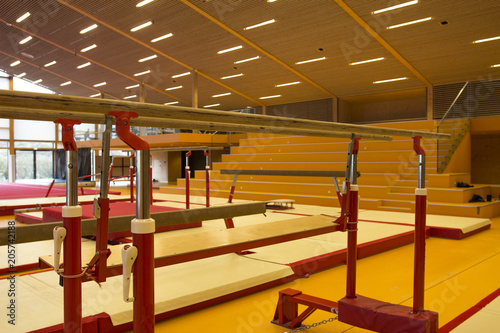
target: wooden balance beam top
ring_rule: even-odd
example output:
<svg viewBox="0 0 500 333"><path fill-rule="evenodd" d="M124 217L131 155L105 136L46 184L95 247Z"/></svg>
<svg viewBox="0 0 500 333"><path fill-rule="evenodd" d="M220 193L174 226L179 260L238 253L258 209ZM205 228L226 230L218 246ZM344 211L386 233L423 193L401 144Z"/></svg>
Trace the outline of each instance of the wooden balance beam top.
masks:
<svg viewBox="0 0 500 333"><path fill-rule="evenodd" d="M225 218L231 218L240 216L265 213L266 209L266 202L250 202L252 203L233 204L200 208L155 213L151 213L151 217L155 220L157 227L172 225L177 224L181 224ZM0 245L17 244L53 239L53 228L63 226L63 222L53 222L34 225L16 225L14 229L4 228L0 228ZM124 231L130 231L131 222L135 215L126 215L128 216L109 217L108 232L110 233ZM86 219L82 221L82 236L90 236L96 234L96 227L97 223L96 219ZM14 243L10 242L13 237L8 234L13 234L15 239Z"/></svg>
<svg viewBox="0 0 500 333"><path fill-rule="evenodd" d="M339 225L333 221L332 217L321 215L303 217L275 222L245 226L236 228L188 234L169 237L161 242L155 242L155 267L159 267L231 253L250 249L333 232L338 231ZM121 274L122 261L121 256L121 249L123 245L110 246L111 254L108 258L108 276ZM53 255L40 257L41 267L53 267ZM82 262L88 263L94 255L94 250L82 252Z"/></svg>
<svg viewBox="0 0 500 333"><path fill-rule="evenodd" d="M317 177L345 177L345 171L340 171L302 170L249 170L227 169L221 169L220 172L221 174L244 175L258 175L281 176L294 176ZM361 174L358 172L357 176L360 177Z"/></svg>

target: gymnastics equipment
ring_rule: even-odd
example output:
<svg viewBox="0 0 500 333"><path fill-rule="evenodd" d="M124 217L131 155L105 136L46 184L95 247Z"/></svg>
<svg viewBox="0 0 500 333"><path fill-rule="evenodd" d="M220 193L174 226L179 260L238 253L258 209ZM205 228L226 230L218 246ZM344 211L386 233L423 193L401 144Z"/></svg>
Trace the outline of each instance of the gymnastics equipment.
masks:
<svg viewBox="0 0 500 333"><path fill-rule="evenodd" d="M295 329L301 326L303 321L317 309L337 314L339 321L355 326L378 332L391 333L401 332L438 333L438 314L424 309L425 242L427 193L425 187L425 152L420 144L421 137L417 136L413 138L413 147L419 158L418 167L418 186L416 190L415 241L413 308L389 303L369 298L356 293L357 230L358 208L358 188L356 180L357 168L358 138L354 138L349 147L348 158L346 170L346 183L347 192L341 196L342 210L347 209L343 214L348 217L347 228L348 237L347 252L346 296L337 302L304 294L300 291L292 289L287 289L280 291L273 323L290 329ZM300 314L298 308L299 303L308 307Z"/></svg>

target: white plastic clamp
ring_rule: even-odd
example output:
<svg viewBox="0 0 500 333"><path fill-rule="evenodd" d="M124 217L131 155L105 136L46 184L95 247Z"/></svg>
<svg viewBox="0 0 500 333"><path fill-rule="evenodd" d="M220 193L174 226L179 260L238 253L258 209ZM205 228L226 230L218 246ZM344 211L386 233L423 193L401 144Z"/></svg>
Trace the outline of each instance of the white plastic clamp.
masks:
<svg viewBox="0 0 500 333"><path fill-rule="evenodd" d="M137 257L138 253L137 247L127 245L122 248L121 253L123 266L123 298L125 302L132 302L136 299L133 296L129 298L130 288L130 284L132 271L132 267Z"/></svg>
<svg viewBox="0 0 500 333"><path fill-rule="evenodd" d="M56 227L53 229L54 247L54 271L59 272L61 250L63 242L66 236L67 232L66 228L62 227Z"/></svg>
<svg viewBox="0 0 500 333"><path fill-rule="evenodd" d="M154 233L156 228L155 225L155 220L151 218L147 219L133 219L131 222L131 230L132 234L145 234Z"/></svg>

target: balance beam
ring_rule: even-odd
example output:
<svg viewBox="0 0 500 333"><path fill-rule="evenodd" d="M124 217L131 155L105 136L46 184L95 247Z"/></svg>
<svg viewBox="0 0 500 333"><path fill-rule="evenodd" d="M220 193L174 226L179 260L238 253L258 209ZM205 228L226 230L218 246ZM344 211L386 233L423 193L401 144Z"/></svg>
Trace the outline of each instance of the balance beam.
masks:
<svg viewBox="0 0 500 333"><path fill-rule="evenodd" d="M303 217L287 220L220 230L181 235L169 237L167 242L155 243L155 267L159 267L221 255L289 241L339 231L339 224L333 222L333 218L322 215L318 215L310 217ZM111 254L108 259L108 276L121 274L122 261L121 256L121 245L111 246ZM53 255L40 257L41 267L53 267ZM89 262L94 255L95 251L91 250L82 253L84 263Z"/></svg>
<svg viewBox="0 0 500 333"><path fill-rule="evenodd" d="M387 128L328 122L304 119L238 113L187 107L131 102L119 100L98 99L94 98L10 91L0 91L0 117L11 119L54 120L61 118L74 119L76 118L87 123L102 123L104 119L99 121L92 117L97 115L104 116L116 110L136 112L141 119L130 123L137 126L149 126L153 123L158 127L172 127L173 122L184 121L183 128L196 128L196 124L214 126L224 126L230 131L251 131L243 129L247 126L253 126L255 131L261 128L259 132L274 133L287 131L291 134L317 136L322 132L332 135L336 134L350 135L354 133L359 137L365 135L414 137L419 135L423 138L436 139L450 138L450 135L438 133ZM142 125L137 124L142 120Z"/></svg>
<svg viewBox="0 0 500 333"><path fill-rule="evenodd" d="M220 174L245 175L257 175L280 176L293 176L316 177L345 177L345 171L332 171L310 170L249 170L227 169L221 169ZM358 171L358 177L361 175Z"/></svg>
<svg viewBox="0 0 500 333"><path fill-rule="evenodd" d="M253 202L251 203L234 204L223 206L218 206L155 213L150 214L155 221L157 227L166 226L176 224L183 224L206 220L210 220L224 218L231 218L240 216L265 213L266 209L266 202ZM0 228L0 245L17 244L53 239L53 228L62 226L63 222L55 222L33 225L25 225L17 226L13 229L5 228ZM109 233L124 231L130 231L131 222L135 215L128 215L117 217L109 217ZM96 234L96 219L86 219L82 221L82 236L90 236ZM13 234L15 238L14 244L9 241L9 234Z"/></svg>

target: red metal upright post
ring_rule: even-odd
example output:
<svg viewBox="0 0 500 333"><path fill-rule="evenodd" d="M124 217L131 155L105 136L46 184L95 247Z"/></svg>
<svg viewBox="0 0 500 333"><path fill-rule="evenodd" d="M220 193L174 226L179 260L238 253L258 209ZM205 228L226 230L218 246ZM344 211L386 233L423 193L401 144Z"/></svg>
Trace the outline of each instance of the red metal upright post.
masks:
<svg viewBox="0 0 500 333"><path fill-rule="evenodd" d="M425 256L426 234L426 219L427 197L427 189L425 189L425 152L420 144L421 136L417 136L413 138L413 147L418 156L418 186L415 190L415 225L414 256L414 280L413 313L418 313L424 310L425 269Z"/></svg>
<svg viewBox="0 0 500 333"><path fill-rule="evenodd" d="M348 206L347 237L347 260L346 295L347 298L356 298L356 275L357 253L357 243L358 209L358 196L357 173L357 156L359 148L359 138L353 138L352 145L352 150L349 146L350 156L350 172L350 187L348 203L349 207Z"/></svg>
<svg viewBox="0 0 500 333"><path fill-rule="evenodd" d="M109 114L116 117L116 130L118 137L135 150L136 160L136 218L131 221L131 229L133 236L133 245L137 250L137 257L135 260L133 271L133 331L136 333L154 332L155 314L154 291L154 242L155 222L150 216L150 157L149 144L134 134L130 132L130 126L129 119L137 117L136 113L130 112L114 111Z"/></svg>
<svg viewBox="0 0 500 333"><path fill-rule="evenodd" d="M189 158L191 155L191 151L189 151L186 153L186 157L185 176L185 188L186 194L185 192L186 198L186 209L189 209L190 207L190 173Z"/></svg>
<svg viewBox="0 0 500 333"><path fill-rule="evenodd" d="M81 257L81 224L82 208L78 204L78 158L76 142L74 140L73 126L82 122L75 120L59 119L54 122L62 124L62 140L66 154L66 206L62 207L63 226L66 230L66 235L63 245L63 251L64 271L63 275L64 311L64 321L63 328L65 333L69 333L82 332L82 297L81 274L82 270ZM55 267L57 272L58 267Z"/></svg>

